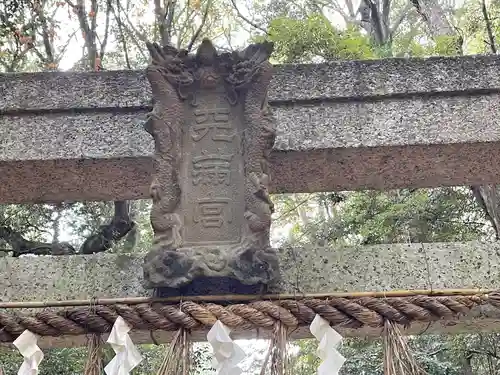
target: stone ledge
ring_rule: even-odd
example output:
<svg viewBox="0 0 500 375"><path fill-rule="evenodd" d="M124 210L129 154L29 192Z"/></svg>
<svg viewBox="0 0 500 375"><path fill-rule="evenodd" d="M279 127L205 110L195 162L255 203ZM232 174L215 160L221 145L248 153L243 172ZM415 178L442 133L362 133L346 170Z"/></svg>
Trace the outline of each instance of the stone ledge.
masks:
<svg viewBox="0 0 500 375"><path fill-rule="evenodd" d="M474 56L418 58L394 58L379 60L353 61L338 61L322 64L298 64L276 65L273 79L270 85L269 98L271 102L289 102L319 100L344 100L350 98L362 98L390 96L411 96L415 94L472 92L490 90L499 92L500 86L500 57L491 55ZM143 71L106 71L97 73L57 72L0 74L0 92L5 93L0 101L0 113L7 111L66 110L77 108L137 108L151 105L151 97L150 88Z"/></svg>
<svg viewBox="0 0 500 375"><path fill-rule="evenodd" d="M500 289L500 243L489 243L470 242L464 243L400 244L344 248L280 248L281 266L283 274L282 282L272 288L272 292L289 293L324 293L338 291L377 291L403 289L422 289L475 288ZM127 255L107 254L81 256L0 258L0 298L4 301L87 299L94 297L148 296L150 292L142 287L142 254ZM495 319L500 318L500 310L480 306L469 315L455 321L446 321L433 323L430 330L425 331L426 324L413 326L407 333L430 332L441 332L450 333L500 328L498 320L491 326ZM69 342L78 342L79 338L45 339L46 345L65 345ZM346 330L346 335L380 335L380 330L366 329L362 330ZM139 342L148 342L148 334L136 332ZM239 333L240 337L254 336L255 332ZM166 341L170 336L166 333L157 334ZM299 333L297 337L306 337L308 332Z"/></svg>
<svg viewBox="0 0 500 375"><path fill-rule="evenodd" d="M499 94L473 96L405 99L389 99L373 102L318 103L309 105L280 106L274 109L278 122L278 135L271 159L271 192L278 193L371 189L387 189L405 187L427 187L497 183L500 179L500 134L494 114L498 112ZM3 179L0 188L0 203L55 202L59 201L133 199L147 198L151 176L153 141L143 128L145 109L130 113L103 112L28 114L22 116L0 115L0 173Z"/></svg>
<svg viewBox="0 0 500 375"><path fill-rule="evenodd" d="M466 242L462 243L401 244L364 246L345 248L327 248L316 247L279 249L282 274L282 282L272 288L272 292L287 293L313 293L365 291L379 291L401 289L479 288L500 289L500 243ZM148 296L150 292L142 286L142 262L144 254L101 254L91 255L59 256L25 256L20 258L0 257L0 299L4 301L83 299L102 297Z"/></svg>

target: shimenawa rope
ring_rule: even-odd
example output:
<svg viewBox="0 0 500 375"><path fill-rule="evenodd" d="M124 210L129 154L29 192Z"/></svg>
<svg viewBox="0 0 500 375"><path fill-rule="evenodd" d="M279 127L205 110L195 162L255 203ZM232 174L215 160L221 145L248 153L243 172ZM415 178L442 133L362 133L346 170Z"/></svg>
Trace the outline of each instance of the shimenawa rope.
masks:
<svg viewBox="0 0 500 375"><path fill-rule="evenodd" d="M500 308L500 293L494 292L488 294L467 296L463 295L443 296L420 295L404 297L377 298L373 297L350 298L334 297L320 300L314 298L256 301L245 304L240 303L224 306L219 304L185 301L175 305L156 303L100 305L83 307L73 307L55 311L43 310L31 315L19 312L0 310L0 342L11 342L26 329L42 336L78 335L92 333L109 333L116 318L120 315L135 330L156 330L175 331L182 327L188 330L202 330L211 327L218 319L232 329L249 330L258 328L272 329L278 321L289 329L309 325L317 313L335 326L354 328L360 328L364 326L382 327L385 320L406 326L415 321L428 322L444 319L453 319L468 312L475 306L487 304Z"/></svg>

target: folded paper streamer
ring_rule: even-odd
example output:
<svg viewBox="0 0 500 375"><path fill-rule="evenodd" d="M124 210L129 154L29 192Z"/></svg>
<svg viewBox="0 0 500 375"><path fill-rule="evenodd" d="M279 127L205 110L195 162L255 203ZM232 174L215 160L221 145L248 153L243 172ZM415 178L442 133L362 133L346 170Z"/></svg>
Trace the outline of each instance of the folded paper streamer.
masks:
<svg viewBox="0 0 500 375"><path fill-rule="evenodd" d="M107 365L104 370L107 375L127 375L142 361L142 357L133 343L128 334L131 329L123 319L119 316L116 320L107 341L112 347L116 354L114 358Z"/></svg>
<svg viewBox="0 0 500 375"><path fill-rule="evenodd" d="M18 372L18 375L37 375L39 372L38 366L45 356L37 344L37 336L31 332L26 330L12 343L20 352L24 358L24 360Z"/></svg>
<svg viewBox="0 0 500 375"><path fill-rule="evenodd" d="M207 335L207 340L211 345L213 347L214 353L213 365L216 370L218 375L238 375L243 371L236 365L245 358L245 354L241 347L240 347L230 338L230 329L218 320L209 331Z"/></svg>
<svg viewBox="0 0 500 375"><path fill-rule="evenodd" d="M318 369L318 375L337 375L340 369L346 360L337 350L338 345L342 342L342 336L331 327L328 321L327 321L317 314L310 326L310 330L312 334L319 342L317 353L318 356L322 361Z"/></svg>

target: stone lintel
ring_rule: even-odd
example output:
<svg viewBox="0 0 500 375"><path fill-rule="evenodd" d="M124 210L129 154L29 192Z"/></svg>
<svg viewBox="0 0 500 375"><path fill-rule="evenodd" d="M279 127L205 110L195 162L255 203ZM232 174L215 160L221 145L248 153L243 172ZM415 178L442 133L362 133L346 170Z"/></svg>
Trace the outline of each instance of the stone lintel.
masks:
<svg viewBox="0 0 500 375"><path fill-rule="evenodd" d="M500 289L500 244L490 243L469 242L461 243L407 244L381 245L346 248L284 248L279 250L283 283L273 287L272 292L287 293L316 293L395 290L400 289L424 289L473 288ZM7 257L0 258L0 298L4 301L38 301L116 297L148 296L151 292L143 288L141 267L143 254L99 254L95 255L53 257L49 256L13 258ZM451 333L484 330L500 330L500 311L484 306L472 311L469 315L455 321L436 322L426 331L427 324L412 326L407 333ZM60 346L85 343L85 338L66 337L57 339L42 338L43 345L55 345ZM345 335L380 335L380 329L344 330ZM149 333L135 332L138 342L151 342ZM241 332L237 337L254 338L257 332ZM155 337L168 341L169 333L156 332ZM297 337L307 337L308 331L297 332ZM204 340L204 333L199 333L197 339Z"/></svg>
<svg viewBox="0 0 500 375"><path fill-rule="evenodd" d="M500 78L497 72L500 68L500 57L492 55L478 55L474 56L415 58L391 58L378 60L350 61L337 61L319 64L295 64L275 65L274 74L269 89L269 103L283 103L306 102L323 100L338 101L360 98L400 97L405 95L458 93L462 92L479 93L487 91L500 91ZM144 71L124 71L84 72L58 72L14 73L0 74L0 91L3 95L0 101L0 113L10 112L43 111L83 109L130 108L135 109L151 105L151 90Z"/></svg>
<svg viewBox="0 0 500 375"><path fill-rule="evenodd" d="M413 187L428 187L496 183L500 180L500 132L496 117L499 100L497 93L488 95L429 98L393 99L371 102L330 103L276 107L274 111L278 121L277 139L271 157L271 192L280 193ZM133 113L94 112L57 114L0 115L0 174L3 180L0 189L0 203L56 202L61 201L130 199L148 198L148 191L151 180L153 144L152 139L142 127L145 119L145 109Z"/></svg>
<svg viewBox="0 0 500 375"><path fill-rule="evenodd" d="M272 182L269 190L276 193L442 186L498 183L500 179L500 132L497 121L500 86L500 58L496 56L467 56L452 58L402 59L333 62L328 64L276 66L270 89L270 102L278 121L277 137L271 160ZM147 198L152 168L153 141L143 128L146 113L151 109L151 92L144 73L136 71L111 71L99 73L33 73L0 75L0 88L5 94L0 100L0 173L3 182L0 188L0 203L18 203Z"/></svg>

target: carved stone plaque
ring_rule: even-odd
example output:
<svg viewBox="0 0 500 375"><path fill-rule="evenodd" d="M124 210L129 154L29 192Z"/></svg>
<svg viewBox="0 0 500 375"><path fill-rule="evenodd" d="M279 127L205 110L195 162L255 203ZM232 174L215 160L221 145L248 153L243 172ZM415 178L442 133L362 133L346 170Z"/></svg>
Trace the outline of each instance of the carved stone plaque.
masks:
<svg viewBox="0 0 500 375"><path fill-rule="evenodd" d="M275 123L267 105L267 90L273 69L268 60L273 45L269 43L251 45L243 51L219 54L209 40L204 40L195 54L187 54L185 50L178 50L170 46L161 47L155 44L147 44L153 61L147 69L147 76L152 88L154 103L153 111L149 114L145 128L155 140L154 176L151 188L152 206L151 221L154 232L153 247L145 259L144 274L147 286L178 288L200 277L229 277L248 285L272 283L279 275L276 251L269 246L269 235L273 206L268 193L269 181L268 161L275 139Z"/></svg>
<svg viewBox="0 0 500 375"><path fill-rule="evenodd" d="M182 141L184 157L181 162L181 181L186 181L181 196L181 206L183 210L184 226L183 246L192 246L236 244L242 240L241 226L244 221L245 201L244 164L241 152L241 135L244 130L240 108L230 105L222 92L215 91L211 96L209 92L199 98L198 106L186 115L188 131L184 132Z"/></svg>

